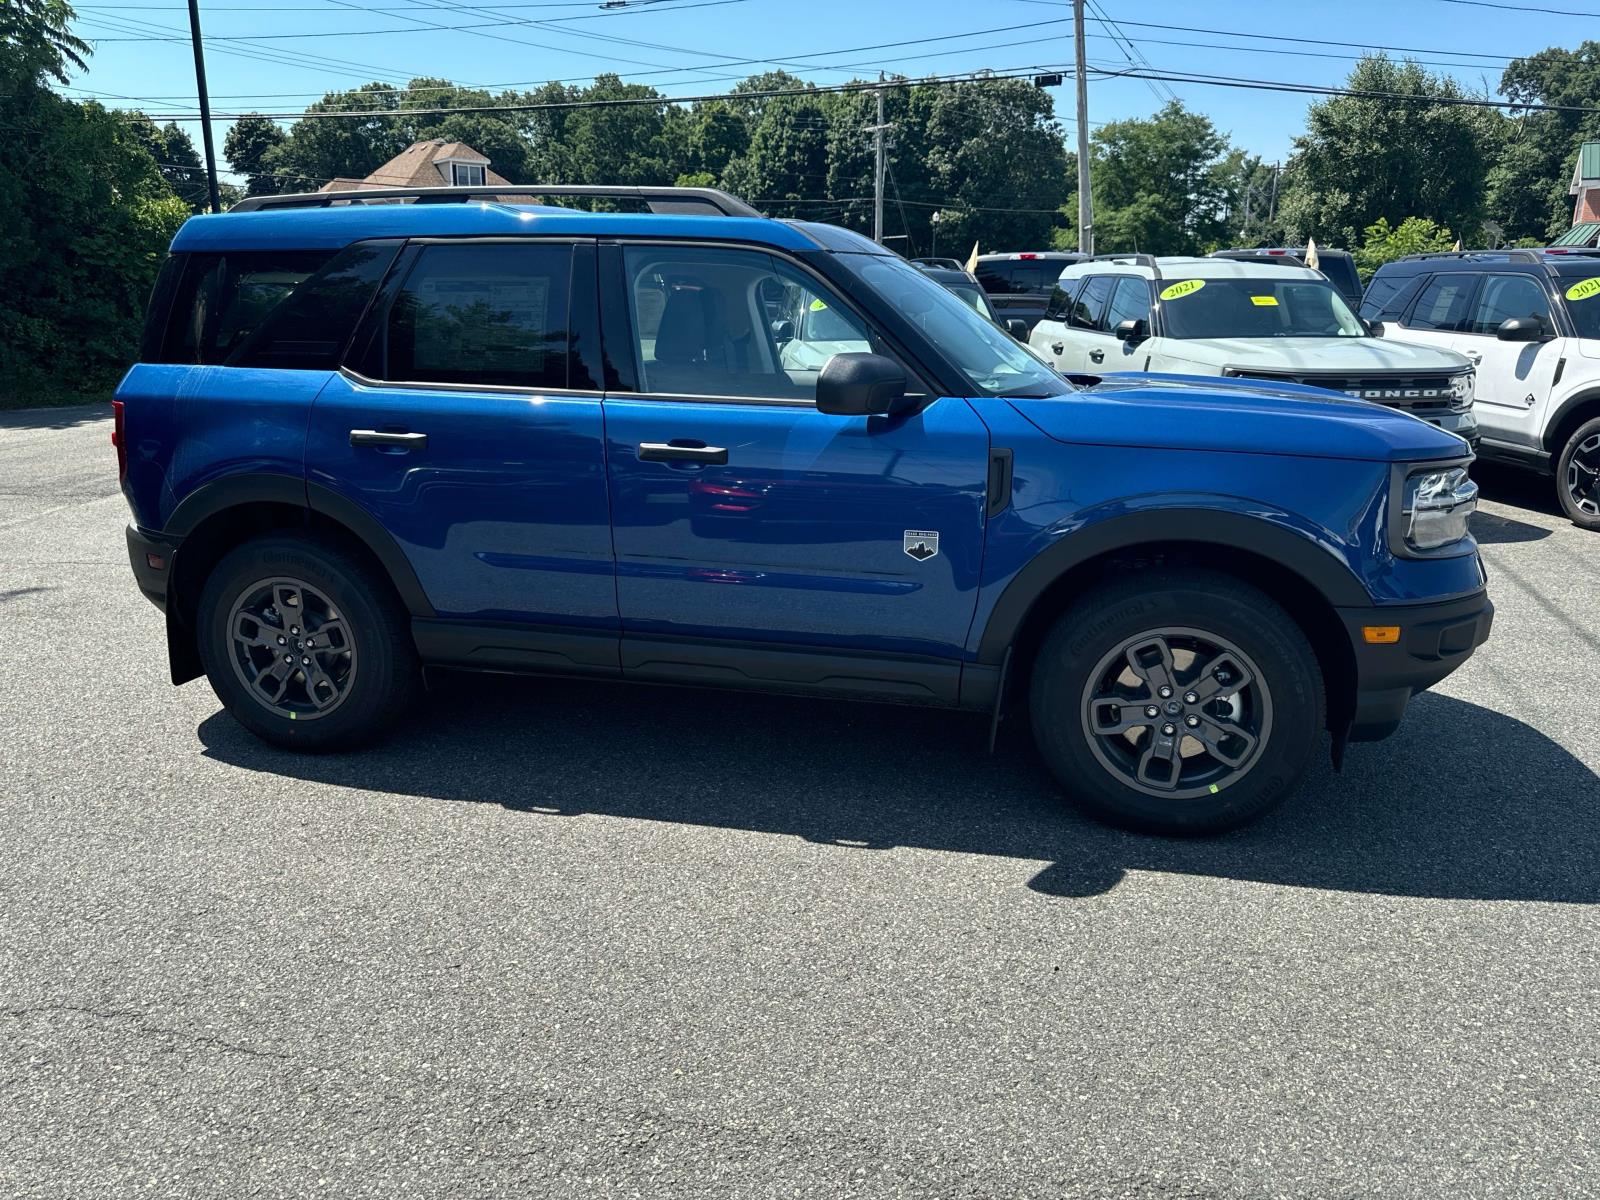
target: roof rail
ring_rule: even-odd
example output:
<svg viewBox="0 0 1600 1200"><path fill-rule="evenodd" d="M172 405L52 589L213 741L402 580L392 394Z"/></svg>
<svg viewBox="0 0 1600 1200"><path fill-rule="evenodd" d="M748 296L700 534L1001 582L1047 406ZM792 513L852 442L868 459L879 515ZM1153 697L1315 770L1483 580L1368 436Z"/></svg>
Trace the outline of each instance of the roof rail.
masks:
<svg viewBox="0 0 1600 1200"><path fill-rule="evenodd" d="M1153 278L1158 279L1162 278L1162 273L1157 259L1150 254L1139 252L1100 253L1091 256L1089 261L1103 261L1126 262L1151 269L1153 273Z"/></svg>
<svg viewBox="0 0 1600 1200"><path fill-rule="evenodd" d="M515 196L626 199L643 201L652 213L664 214L760 217L764 214L728 193L712 188L684 187L602 185L483 185L474 186L406 187L252 196L233 204L230 213L293 208L323 208L375 202L458 203Z"/></svg>
<svg viewBox="0 0 1600 1200"><path fill-rule="evenodd" d="M1535 263L1546 263L1542 250L1536 250L1528 248L1507 248L1496 250L1471 250L1415 253L1402 256L1398 261L1418 261L1438 259L1502 258L1508 261L1517 261Z"/></svg>

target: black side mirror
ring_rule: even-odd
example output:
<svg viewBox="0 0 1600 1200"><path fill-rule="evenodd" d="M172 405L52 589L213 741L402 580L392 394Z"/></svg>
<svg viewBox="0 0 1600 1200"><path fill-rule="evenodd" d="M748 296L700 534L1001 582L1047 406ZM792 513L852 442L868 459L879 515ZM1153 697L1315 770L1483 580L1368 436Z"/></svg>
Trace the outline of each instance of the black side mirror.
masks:
<svg viewBox="0 0 1600 1200"><path fill-rule="evenodd" d="M1143 319L1127 319L1118 323L1114 331L1116 337L1120 340L1131 345L1141 342L1148 336L1147 322Z"/></svg>
<svg viewBox="0 0 1600 1200"><path fill-rule="evenodd" d="M899 364L885 356L869 353L852 352L835 354L824 365L817 379L816 406L818 411L834 415L855 416L887 415L906 409L906 374Z"/></svg>
<svg viewBox="0 0 1600 1200"><path fill-rule="evenodd" d="M779 342L787 342L794 339L794 327L792 321L779 319L772 322L770 328L775 339Z"/></svg>
<svg viewBox="0 0 1600 1200"><path fill-rule="evenodd" d="M1017 340L1021 342L1027 342L1030 331L1027 321L1019 318L1011 318L1006 320L1005 325L1006 330Z"/></svg>
<svg viewBox="0 0 1600 1200"><path fill-rule="evenodd" d="M1385 329L1383 322L1363 317L1358 317L1368 336L1377 337L1382 337Z"/></svg>
<svg viewBox="0 0 1600 1200"><path fill-rule="evenodd" d="M1521 316L1509 318L1501 323L1496 330L1496 337L1500 340L1511 342L1530 342L1544 340L1546 332L1543 320L1537 316Z"/></svg>

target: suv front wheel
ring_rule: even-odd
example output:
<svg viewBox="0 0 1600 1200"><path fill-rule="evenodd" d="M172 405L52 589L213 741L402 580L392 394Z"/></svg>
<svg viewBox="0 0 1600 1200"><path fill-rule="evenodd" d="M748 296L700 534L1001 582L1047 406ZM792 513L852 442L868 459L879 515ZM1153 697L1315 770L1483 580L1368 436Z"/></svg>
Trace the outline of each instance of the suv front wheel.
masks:
<svg viewBox="0 0 1600 1200"><path fill-rule="evenodd" d="M1600 416L1583 424L1567 439L1557 463L1556 478L1559 501L1565 514L1578 526L1591 530L1600 530Z"/></svg>
<svg viewBox="0 0 1600 1200"><path fill-rule="evenodd" d="M1287 798L1305 774L1323 728L1324 691L1316 655L1298 625L1268 595L1229 576L1200 570L1150 571L1111 581L1082 596L1062 615L1043 645L1033 675L1029 705L1039 751L1069 796L1097 816L1128 828L1170 834L1211 834L1251 821Z"/></svg>
<svg viewBox="0 0 1600 1200"><path fill-rule="evenodd" d="M334 543L315 538L267 536L237 547L217 563L202 592L198 616L201 657L212 687L232 715L248 729L271 743L302 751L340 750L371 740L400 717L417 693L421 673L406 614L390 588L362 561Z"/></svg>

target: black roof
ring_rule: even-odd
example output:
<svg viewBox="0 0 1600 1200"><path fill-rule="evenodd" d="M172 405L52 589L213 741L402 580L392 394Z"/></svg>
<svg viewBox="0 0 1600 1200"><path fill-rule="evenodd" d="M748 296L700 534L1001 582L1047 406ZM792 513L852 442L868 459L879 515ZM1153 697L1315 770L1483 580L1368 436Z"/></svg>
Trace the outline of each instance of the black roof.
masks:
<svg viewBox="0 0 1600 1200"><path fill-rule="evenodd" d="M1533 248L1510 248L1499 250L1452 251L1412 255L1381 265L1376 274L1391 277L1443 271L1470 273L1493 271L1502 272L1508 271L1561 276L1589 276L1600 272L1600 251Z"/></svg>

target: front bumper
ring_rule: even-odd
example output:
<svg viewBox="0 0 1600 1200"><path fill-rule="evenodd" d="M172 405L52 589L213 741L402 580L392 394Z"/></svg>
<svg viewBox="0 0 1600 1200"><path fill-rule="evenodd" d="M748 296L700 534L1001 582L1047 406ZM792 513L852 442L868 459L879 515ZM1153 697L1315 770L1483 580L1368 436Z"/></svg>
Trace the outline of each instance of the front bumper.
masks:
<svg viewBox="0 0 1600 1200"><path fill-rule="evenodd" d="M1336 610L1353 647L1356 672L1354 700L1348 735L1351 741L1374 741L1388 736L1397 728L1412 697L1442 680L1459 666L1490 636L1494 610L1485 590L1451 601L1417 605L1363 606ZM1399 641L1385 644L1367 643L1363 630L1369 626L1399 626Z"/></svg>
<svg viewBox="0 0 1600 1200"><path fill-rule="evenodd" d="M131 567L140 591L161 610L165 611L174 554L181 539L148 532L131 523L125 529Z"/></svg>
<svg viewBox="0 0 1600 1200"><path fill-rule="evenodd" d="M1476 451L1480 438L1480 430L1474 413L1470 408L1463 412L1454 411L1438 414L1432 412L1415 414L1439 428L1462 437Z"/></svg>

